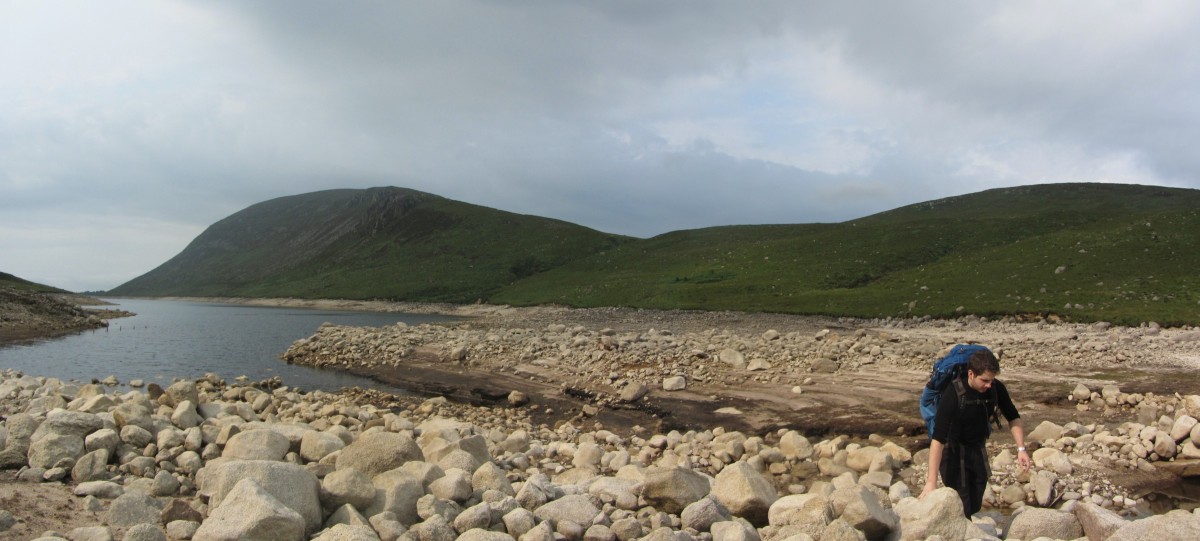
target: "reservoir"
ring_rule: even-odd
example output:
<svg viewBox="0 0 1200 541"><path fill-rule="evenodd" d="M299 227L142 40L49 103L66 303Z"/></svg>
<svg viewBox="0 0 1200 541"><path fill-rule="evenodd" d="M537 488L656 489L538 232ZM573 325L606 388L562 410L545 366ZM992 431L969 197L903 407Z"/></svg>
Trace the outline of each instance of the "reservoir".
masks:
<svg viewBox="0 0 1200 541"><path fill-rule="evenodd" d="M278 358L295 340L310 337L322 323L358 326L385 326L403 322L410 325L455 320L448 316L247 306L176 300L105 299L117 305L110 307L136 313L134 317L111 319L108 328L48 339L0 344L0 370L11 368L29 374L85 382L114 375L124 385L134 378L167 386L176 378L195 379L212 372L232 383L234 378L245 375L252 382L279 376L285 385L304 390L332 390L355 386L399 392L367 379L343 373L286 364Z"/></svg>

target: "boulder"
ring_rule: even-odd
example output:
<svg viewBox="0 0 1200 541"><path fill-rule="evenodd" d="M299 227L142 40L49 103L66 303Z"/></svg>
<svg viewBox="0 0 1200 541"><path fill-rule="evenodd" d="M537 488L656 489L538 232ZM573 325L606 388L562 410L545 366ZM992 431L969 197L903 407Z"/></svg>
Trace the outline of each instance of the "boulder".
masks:
<svg viewBox="0 0 1200 541"><path fill-rule="evenodd" d="M820 534L819 539L822 541L865 541L868 539L883 539L869 537L863 532L856 529L848 522L842 518L838 518L829 523Z"/></svg>
<svg viewBox="0 0 1200 541"><path fill-rule="evenodd" d="M1057 449L1048 447L1044 447L1036 450L1031 458L1035 466L1052 471L1060 476L1065 476L1070 475L1073 471L1073 467L1067 455Z"/></svg>
<svg viewBox="0 0 1200 541"><path fill-rule="evenodd" d="M898 521L896 515L882 504L876 493L864 486L860 486L848 490L855 496L846 505L839 519L844 521L855 529L862 532L867 538L872 540L883 539L895 529ZM823 534L822 539L827 539Z"/></svg>
<svg viewBox="0 0 1200 541"><path fill-rule="evenodd" d="M71 434L49 433L31 443L28 450L27 463L32 468L50 469L64 460L69 460L72 464L84 454L85 446L83 436Z"/></svg>
<svg viewBox="0 0 1200 541"><path fill-rule="evenodd" d="M1075 506L1074 513L1082 528L1084 534L1090 540L1105 540L1129 522L1116 513L1086 500Z"/></svg>
<svg viewBox="0 0 1200 541"><path fill-rule="evenodd" d="M158 501L146 494L139 492L127 492L113 500L103 518L103 523L116 528L124 528L138 524L158 524L161 512L161 506Z"/></svg>
<svg viewBox="0 0 1200 541"><path fill-rule="evenodd" d="M262 490L304 518L309 533L320 527L322 519L322 510L319 499L320 485L315 475L301 466L285 462L257 460L231 460L220 458L209 462L207 466L197 474L197 483L200 494L209 498L209 506L218 507L238 482L248 479L255 482L254 494Z"/></svg>
<svg viewBox="0 0 1200 541"><path fill-rule="evenodd" d="M690 469L680 468L656 468L648 471L642 486L640 496L659 510L674 514L678 514L688 505L709 494L711 486L708 478Z"/></svg>
<svg viewBox="0 0 1200 541"><path fill-rule="evenodd" d="M761 541L761 538L757 530L747 522L734 520L713 523L710 528L713 541Z"/></svg>
<svg viewBox="0 0 1200 541"><path fill-rule="evenodd" d="M154 524L140 524L129 527L121 541L168 541L167 536L159 526Z"/></svg>
<svg viewBox="0 0 1200 541"><path fill-rule="evenodd" d="M305 461L312 462L317 462L332 453L343 449L347 445L340 437L328 432L320 432L315 431L308 431L302 436L300 448L300 455Z"/></svg>
<svg viewBox="0 0 1200 541"><path fill-rule="evenodd" d="M684 508L680 516L684 528L691 528L700 532L709 531L712 524L732 520L732 516L728 509L711 495L700 499Z"/></svg>
<svg viewBox="0 0 1200 541"><path fill-rule="evenodd" d="M1147 517L1127 523L1110 536L1106 541L1174 540L1200 539L1200 519L1193 513L1181 510L1173 510L1165 514Z"/></svg>
<svg viewBox="0 0 1200 541"><path fill-rule="evenodd" d="M1049 421L1043 421L1031 432L1026 437L1026 441L1037 442L1043 442L1049 440L1054 440L1062 437L1064 428L1061 426Z"/></svg>
<svg viewBox="0 0 1200 541"><path fill-rule="evenodd" d="M556 523L567 521L582 525L590 525L595 517L600 513L600 508L590 495L577 494L579 495L568 495L540 506L533 511L534 516L540 521L552 521Z"/></svg>
<svg viewBox="0 0 1200 541"><path fill-rule="evenodd" d="M961 499L953 488L942 487L927 495L922 499L906 499L898 503L894 508L899 517L899 534L896 541L909 541L922 540L937 535L944 539L962 540L970 522L965 518Z"/></svg>
<svg viewBox="0 0 1200 541"><path fill-rule="evenodd" d="M349 469L337 470L326 475L321 481L320 500L324 508L334 509L348 504L361 511L369 508L375 499L376 489L372 483L371 479L361 472L353 468Z"/></svg>
<svg viewBox="0 0 1200 541"><path fill-rule="evenodd" d="M672 376L662 379L662 387L664 391L676 391L686 389L686 378L683 376Z"/></svg>
<svg viewBox="0 0 1200 541"><path fill-rule="evenodd" d="M182 429L186 429L199 426L203 419L196 410L195 402L184 400L175 406L170 418L173 424L177 427Z"/></svg>
<svg viewBox="0 0 1200 541"><path fill-rule="evenodd" d="M336 524L312 539L315 541L379 541L380 537L370 525L358 525Z"/></svg>
<svg viewBox="0 0 1200 541"><path fill-rule="evenodd" d="M781 438L778 445L779 450L789 459L800 460L805 460L812 457L814 450L812 445L807 438L795 431L787 431Z"/></svg>
<svg viewBox="0 0 1200 541"><path fill-rule="evenodd" d="M1006 536L1010 538L1027 539L1033 539L1041 537L1048 537L1054 539L1075 539L1083 536L1083 529L1079 521L1074 514L1058 510L1029 507L1015 515L1010 525Z"/></svg>
<svg viewBox="0 0 1200 541"><path fill-rule="evenodd" d="M741 369L747 367L745 356L740 352L734 349L726 348L721 351L718 355L718 360L723 363L733 368Z"/></svg>
<svg viewBox="0 0 1200 541"><path fill-rule="evenodd" d="M649 387L640 382L628 382L622 389L619 397L622 401L629 402L634 402L640 399L649 393L650 391Z"/></svg>
<svg viewBox="0 0 1200 541"><path fill-rule="evenodd" d="M778 499L778 495L771 482L747 462L735 462L722 469L717 476L711 490L713 496L719 501L733 514L746 519L756 525L766 525L769 508Z"/></svg>
<svg viewBox="0 0 1200 541"><path fill-rule="evenodd" d="M1091 391L1085 384L1079 383L1074 389L1071 394L1072 399L1078 402L1084 402L1090 399L1091 395Z"/></svg>
<svg viewBox="0 0 1200 541"><path fill-rule="evenodd" d="M80 483L91 481L105 480L111 477L106 467L109 460L109 450L101 448L84 455L76 462L71 471L71 477L73 482Z"/></svg>
<svg viewBox="0 0 1200 541"><path fill-rule="evenodd" d="M362 435L353 443L347 446L339 453L336 463L337 469L354 468L371 477L402 466L409 461L424 461L425 457L413 439L406 434L387 432L370 432Z"/></svg>
<svg viewBox="0 0 1200 541"><path fill-rule="evenodd" d="M834 520L833 508L829 499L819 494L803 494L786 496L777 500L771 507L768 514L768 523L773 527L779 527L798 535L807 535L813 538L819 538L828 524Z"/></svg>
<svg viewBox="0 0 1200 541"><path fill-rule="evenodd" d="M60 411L49 412L44 421L39 424L34 432L30 437L30 442L35 443L44 437L52 434L61 435L71 435L83 439L89 434L104 427L103 422L96 414L72 411Z"/></svg>
<svg viewBox="0 0 1200 541"><path fill-rule="evenodd" d="M1178 442L1182 442L1184 439L1189 437L1193 429L1198 423L1194 417L1184 414L1177 418L1173 424L1170 433L1171 438Z"/></svg>
<svg viewBox="0 0 1200 541"><path fill-rule="evenodd" d="M246 478L240 480L228 491L195 533L193 541L259 540L266 541L300 541L305 539L306 531L315 528L307 525L305 517L273 496L270 492L253 479Z"/></svg>
<svg viewBox="0 0 1200 541"><path fill-rule="evenodd" d="M399 468L376 476L372 479L372 483L376 490L373 501L364 514L371 516L384 512L392 512L398 521L406 526L410 526L416 523L421 519L417 511L417 503L426 492L420 480L410 473Z"/></svg>
<svg viewBox="0 0 1200 541"><path fill-rule="evenodd" d="M226 443L221 456L227 458L244 460L265 461L281 461L290 449L290 443L287 437L274 431L265 429L242 431L231 437Z"/></svg>

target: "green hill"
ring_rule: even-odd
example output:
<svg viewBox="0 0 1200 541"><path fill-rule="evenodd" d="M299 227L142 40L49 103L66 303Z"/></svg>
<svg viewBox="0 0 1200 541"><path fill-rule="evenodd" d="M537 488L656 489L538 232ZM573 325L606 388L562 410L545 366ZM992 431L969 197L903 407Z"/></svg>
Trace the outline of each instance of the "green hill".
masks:
<svg viewBox="0 0 1200 541"><path fill-rule="evenodd" d="M1200 323L1200 213L1200 190L1105 184L1058 184L999 189L917 204L838 224L740 225L671 232L647 240L610 235L560 221L485 208L406 189L335 190L285 197L254 205L211 226L174 259L111 292L118 295L379 298L414 301L487 302L520 305L624 306L667 309L740 310L865 317L982 315L1055 316L1082 321Z"/></svg>
<svg viewBox="0 0 1200 541"><path fill-rule="evenodd" d="M57 288L29 281L18 277L8 273L0 272L0 288L9 288L24 291L60 293L67 293L67 291Z"/></svg>
<svg viewBox="0 0 1200 541"><path fill-rule="evenodd" d="M735 226L673 232L594 255L518 282L491 297L492 302L518 304L559 303L580 306L631 306L657 308L726 309L874 317L921 315L944 317L962 313L985 315L1054 314L1077 320L1108 320L1132 324L1153 319L1162 323L1200 323L1200 208L1200 191L1154 187L1101 184L1059 184L1000 189L918 204L839 224Z"/></svg>
<svg viewBox="0 0 1200 541"><path fill-rule="evenodd" d="M362 190L330 190L280 198L253 205L212 225L176 256L155 269L112 290L110 294L136 296L222 296L381 299L468 302L485 299L513 281L630 240L561 221L511 213L464 203L413 190L391 187Z"/></svg>

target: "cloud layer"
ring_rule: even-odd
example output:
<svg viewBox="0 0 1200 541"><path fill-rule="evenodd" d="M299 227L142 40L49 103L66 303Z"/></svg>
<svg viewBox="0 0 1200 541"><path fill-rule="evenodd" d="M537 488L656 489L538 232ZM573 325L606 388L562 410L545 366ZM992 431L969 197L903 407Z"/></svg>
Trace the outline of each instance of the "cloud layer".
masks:
<svg viewBox="0 0 1200 541"><path fill-rule="evenodd" d="M841 221L915 202L996 187L1048 182L1082 181L1197 186L1200 159L1187 142L1200 139L1200 106L1194 95L1200 79L1200 5L1190 2L843 2L814 5L794 2L494 2L452 0L432 2L16 2L0 5L0 144L0 271L77 290L111 288L169 259L212 222L263 199L335 187L404 186L491 207L564 219L605 231L641 236L712 225Z"/></svg>

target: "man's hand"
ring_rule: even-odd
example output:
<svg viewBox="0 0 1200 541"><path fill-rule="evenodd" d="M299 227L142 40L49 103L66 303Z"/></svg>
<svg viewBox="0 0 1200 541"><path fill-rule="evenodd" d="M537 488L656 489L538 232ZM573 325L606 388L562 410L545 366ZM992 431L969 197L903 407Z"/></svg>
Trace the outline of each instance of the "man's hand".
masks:
<svg viewBox="0 0 1200 541"><path fill-rule="evenodd" d="M1021 467L1023 471L1029 471L1031 466L1031 462L1029 454L1024 450L1019 450L1017 456L1018 462Z"/></svg>
<svg viewBox="0 0 1200 541"><path fill-rule="evenodd" d="M927 482L925 486L918 499L923 499L927 495L937 489L936 481L931 483Z"/></svg>

